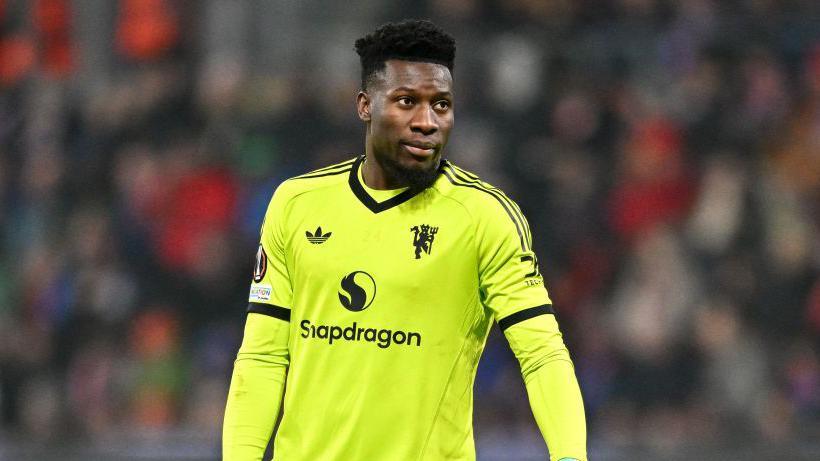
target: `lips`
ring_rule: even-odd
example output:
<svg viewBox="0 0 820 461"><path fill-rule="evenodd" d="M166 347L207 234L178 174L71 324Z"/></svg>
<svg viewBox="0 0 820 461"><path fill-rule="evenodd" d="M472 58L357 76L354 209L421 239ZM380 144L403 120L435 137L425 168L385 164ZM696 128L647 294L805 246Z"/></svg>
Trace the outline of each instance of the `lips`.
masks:
<svg viewBox="0 0 820 461"><path fill-rule="evenodd" d="M430 156L434 154L436 150L436 145L432 143L416 142L400 142L405 148L408 152L415 156L424 157Z"/></svg>

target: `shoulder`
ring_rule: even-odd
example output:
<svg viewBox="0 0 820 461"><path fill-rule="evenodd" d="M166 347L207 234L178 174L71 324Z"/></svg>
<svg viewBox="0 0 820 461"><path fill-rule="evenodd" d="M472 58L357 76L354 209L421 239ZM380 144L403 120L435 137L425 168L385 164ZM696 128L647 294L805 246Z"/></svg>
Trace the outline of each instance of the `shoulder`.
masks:
<svg viewBox="0 0 820 461"><path fill-rule="evenodd" d="M436 183L436 188L440 193L460 202L471 211L472 215L487 215L492 218L499 215L506 216L512 212L520 213L519 206L500 189L482 180L479 176L456 165L450 161L443 161L441 169L441 177Z"/></svg>
<svg viewBox="0 0 820 461"><path fill-rule="evenodd" d="M348 180L349 174L357 158L353 158L346 161L338 163L325 167L297 176L288 179L279 184L274 193L273 201L278 202L283 205L295 198L309 192L317 191L341 184L346 184Z"/></svg>
<svg viewBox="0 0 820 461"><path fill-rule="evenodd" d="M515 236L523 249L531 246L529 226L519 206L500 189L484 181L477 175L461 168L449 161L445 161L441 168L442 175L436 183L436 187L439 192L459 202L465 207L482 229L490 235L501 236Z"/></svg>

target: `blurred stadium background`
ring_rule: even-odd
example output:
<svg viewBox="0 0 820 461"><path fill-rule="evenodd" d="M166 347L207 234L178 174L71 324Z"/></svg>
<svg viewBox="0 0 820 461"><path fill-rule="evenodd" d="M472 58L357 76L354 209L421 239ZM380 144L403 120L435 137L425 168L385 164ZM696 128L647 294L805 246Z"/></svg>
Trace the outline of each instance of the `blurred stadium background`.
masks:
<svg viewBox="0 0 820 461"><path fill-rule="evenodd" d="M218 459L223 405L243 322L246 297L262 214L275 185L285 178L362 152L363 129L353 110L359 69L352 41L386 20L427 16L457 36L457 122L448 157L507 191L528 214L541 264L573 356L588 410L590 455L594 460L820 460L820 23L820 2L813 0L509 0L345 1L201 0L0 0L0 459L120 460L129 459ZM543 460L544 446L533 422L515 360L497 329L490 338L477 376L475 412L477 446L480 460Z"/></svg>

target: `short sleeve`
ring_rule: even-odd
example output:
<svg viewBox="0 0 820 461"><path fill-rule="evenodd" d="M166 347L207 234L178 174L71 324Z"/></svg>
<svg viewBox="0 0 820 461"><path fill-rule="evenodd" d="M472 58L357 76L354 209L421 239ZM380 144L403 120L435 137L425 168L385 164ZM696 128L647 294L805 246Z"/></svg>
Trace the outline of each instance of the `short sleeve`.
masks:
<svg viewBox="0 0 820 461"><path fill-rule="evenodd" d="M281 185L273 195L269 205L261 228L259 245L257 250L249 296L250 311L264 314L273 315L266 305L284 308L289 310L292 304L292 286L287 267L285 255L284 234L286 211L288 200ZM282 317L282 312L278 313L277 317Z"/></svg>
<svg viewBox="0 0 820 461"><path fill-rule="evenodd" d="M505 196L499 194L495 203L485 208L478 222L479 282L483 304L491 310L502 329L537 315L552 313L552 304L545 287L536 256L531 247L531 238L528 224L517 205Z"/></svg>

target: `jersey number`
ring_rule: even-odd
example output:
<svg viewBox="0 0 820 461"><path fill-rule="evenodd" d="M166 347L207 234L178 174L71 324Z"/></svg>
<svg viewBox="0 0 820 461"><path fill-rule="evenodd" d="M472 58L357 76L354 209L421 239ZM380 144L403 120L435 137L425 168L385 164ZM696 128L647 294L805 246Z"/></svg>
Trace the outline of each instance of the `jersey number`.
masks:
<svg viewBox="0 0 820 461"><path fill-rule="evenodd" d="M532 272L525 275L525 278L540 276L540 269L539 269L537 256L533 255L525 255L520 258L521 262L530 262L532 265Z"/></svg>

